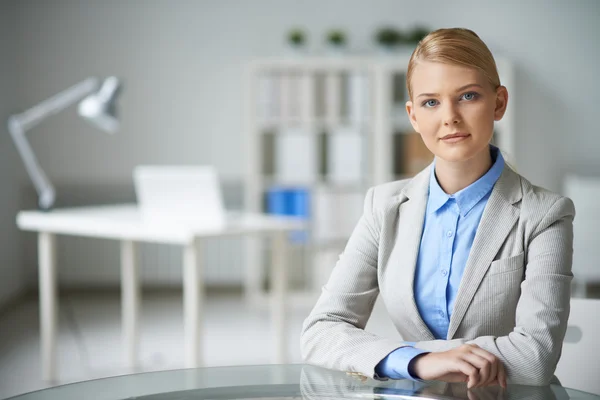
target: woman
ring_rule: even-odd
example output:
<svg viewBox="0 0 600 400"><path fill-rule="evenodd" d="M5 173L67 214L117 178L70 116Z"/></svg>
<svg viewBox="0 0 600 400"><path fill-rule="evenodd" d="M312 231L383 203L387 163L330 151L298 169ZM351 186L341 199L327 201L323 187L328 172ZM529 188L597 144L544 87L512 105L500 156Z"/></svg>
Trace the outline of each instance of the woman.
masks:
<svg viewBox="0 0 600 400"><path fill-rule="evenodd" d="M501 153L491 143L494 122L502 118L508 102L508 91L500 82L493 57L487 47L473 31L458 28L433 31L419 43L410 60L407 73L407 84L410 100L405 104L411 123L435 158L430 166L411 179L393 182L371 188L367 193L363 213L315 307L304 323L301 341L303 358L310 364L357 373L378 379L418 379L468 383L469 388L507 383L544 385L556 380L553 374L560 355L569 312L572 254L572 226L575 210L571 200L533 185L506 165ZM379 292L404 343L367 333L364 329Z"/></svg>

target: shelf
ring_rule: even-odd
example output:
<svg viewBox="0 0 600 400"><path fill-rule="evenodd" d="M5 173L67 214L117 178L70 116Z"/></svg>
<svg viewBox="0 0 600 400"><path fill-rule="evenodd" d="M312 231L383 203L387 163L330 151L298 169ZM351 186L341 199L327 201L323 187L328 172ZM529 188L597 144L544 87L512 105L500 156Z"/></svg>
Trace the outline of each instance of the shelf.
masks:
<svg viewBox="0 0 600 400"><path fill-rule="evenodd" d="M402 131L408 133L414 133L414 130L407 114L401 115L395 115L391 117L392 131Z"/></svg>
<svg viewBox="0 0 600 400"><path fill-rule="evenodd" d="M257 130L262 133L275 131L276 132L280 132L286 129L306 129L314 133L319 133L322 131L331 131L343 128L351 127L362 131L370 129L371 122L368 118L358 121L354 121L347 118L342 118L335 120L327 118L303 119L295 118L284 120L280 118L272 118L270 119L260 120L256 122Z"/></svg>
<svg viewBox="0 0 600 400"><path fill-rule="evenodd" d="M433 161L433 156L413 128L405 108L408 97L405 80L411 50L405 53L388 55L343 55L339 57L317 56L279 57L256 60L247 65L246 75L249 91L246 98L248 147L250 153L246 181L252 197L251 204L265 206L269 189L273 187L306 189L301 195L310 199L308 217L309 235L306 244L313 253L322 256L328 252L342 251L364 207L364 195L373 184L412 178ZM509 109L501 122L495 124L494 140L503 151L514 153L515 144L513 111ZM514 86L511 63L497 59L503 82L508 87ZM249 264L260 264L260 260L251 259ZM333 265L334 256L327 264Z"/></svg>
<svg viewBox="0 0 600 400"><path fill-rule="evenodd" d="M317 71L321 70L332 71L350 71L358 69L371 70L374 64L391 71L406 71L410 57L412 53L412 49L406 49L406 51L399 51L389 55L385 54L367 54L363 55L357 54L341 55L311 55L292 57L273 57L254 60L250 62L249 67L258 72L271 72L297 70L303 71L310 70Z"/></svg>
<svg viewBox="0 0 600 400"><path fill-rule="evenodd" d="M368 188L368 184L364 182L358 182L354 183L350 182L340 182L324 181L318 184L313 187L317 190L326 190L342 192L366 192Z"/></svg>
<svg viewBox="0 0 600 400"><path fill-rule="evenodd" d="M312 190L331 190L343 192L360 192L368 190L368 185L364 182L335 182L324 180L320 180L316 182L307 182L299 181L295 182L291 181L283 181L273 177L261 176L255 177L262 182L261 186L263 191L275 186L285 188L292 188L303 187Z"/></svg>

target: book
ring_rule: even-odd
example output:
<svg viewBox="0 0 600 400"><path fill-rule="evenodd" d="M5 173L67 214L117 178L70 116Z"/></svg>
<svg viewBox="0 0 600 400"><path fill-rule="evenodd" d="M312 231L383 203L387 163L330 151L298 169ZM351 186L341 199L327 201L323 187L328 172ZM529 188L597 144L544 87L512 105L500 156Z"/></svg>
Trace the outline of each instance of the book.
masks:
<svg viewBox="0 0 600 400"><path fill-rule="evenodd" d="M358 183L362 181L365 174L364 166L365 142L364 137L357 128L349 127L335 129L328 137L327 152L327 177L330 182L345 184L350 183Z"/></svg>
<svg viewBox="0 0 600 400"><path fill-rule="evenodd" d="M370 99L369 80L366 72L356 71L349 73L347 79L347 88L346 92L347 96L346 100L347 104L346 108L347 112L348 122L354 125L359 125L364 124L368 120L370 109Z"/></svg>
<svg viewBox="0 0 600 400"><path fill-rule="evenodd" d="M317 135L302 128L286 128L275 136L275 177L280 184L296 185L299 184L310 184L317 181L318 171L317 140Z"/></svg>
<svg viewBox="0 0 600 400"><path fill-rule="evenodd" d="M256 83L257 97L257 115L260 120L267 121L272 121L280 116L280 111L279 107L280 99L280 80L278 75L271 73L264 73L259 76Z"/></svg>

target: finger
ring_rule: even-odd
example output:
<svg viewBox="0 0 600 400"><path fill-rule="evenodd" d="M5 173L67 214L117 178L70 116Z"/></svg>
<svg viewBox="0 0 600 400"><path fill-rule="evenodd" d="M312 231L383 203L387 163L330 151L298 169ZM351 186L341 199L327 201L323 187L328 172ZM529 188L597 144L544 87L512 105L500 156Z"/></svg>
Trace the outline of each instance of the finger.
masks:
<svg viewBox="0 0 600 400"><path fill-rule="evenodd" d="M498 358L493 354L483 349L479 348L475 348L471 351L490 362L490 374L488 378L485 382L481 383L480 386L485 386L492 385L492 382L497 378L498 370L500 362Z"/></svg>
<svg viewBox="0 0 600 400"><path fill-rule="evenodd" d="M479 369L474 366L468 362L464 360L459 360L457 365L460 372L464 373L468 377L467 382L467 388L469 389L473 387L478 383L479 379Z"/></svg>
<svg viewBox="0 0 600 400"><path fill-rule="evenodd" d="M500 364L499 360L495 360L497 361L491 363L491 369L490 376L489 380L485 383L485 386L492 385L494 385L495 380L497 383L497 377L499 365Z"/></svg>
<svg viewBox="0 0 600 400"><path fill-rule="evenodd" d="M480 398L475 392L468 390L467 393L468 400L480 400Z"/></svg>
<svg viewBox="0 0 600 400"><path fill-rule="evenodd" d="M487 380L479 386L489 386L493 384L493 382L497 380L498 367L499 363L497 359L492 362L488 360L490 368L490 373Z"/></svg>
<svg viewBox="0 0 600 400"><path fill-rule="evenodd" d="M504 366L502 362L499 361L498 370L498 381L501 387L502 387L506 389L507 387L507 374Z"/></svg>
<svg viewBox="0 0 600 400"><path fill-rule="evenodd" d="M468 380L468 376L461 372L452 372L439 377L435 380L451 383L460 383L467 382Z"/></svg>
<svg viewBox="0 0 600 400"><path fill-rule="evenodd" d="M463 355L463 359L479 369L479 379L478 384L474 387L479 387L484 386L486 382L490 381L491 367L490 362L486 359L474 353L467 353ZM491 379L495 379L494 375Z"/></svg>
<svg viewBox="0 0 600 400"><path fill-rule="evenodd" d="M495 361L497 358L494 354L488 351L478 347L476 347L472 349L472 352L477 354L482 357L487 359L490 361Z"/></svg>

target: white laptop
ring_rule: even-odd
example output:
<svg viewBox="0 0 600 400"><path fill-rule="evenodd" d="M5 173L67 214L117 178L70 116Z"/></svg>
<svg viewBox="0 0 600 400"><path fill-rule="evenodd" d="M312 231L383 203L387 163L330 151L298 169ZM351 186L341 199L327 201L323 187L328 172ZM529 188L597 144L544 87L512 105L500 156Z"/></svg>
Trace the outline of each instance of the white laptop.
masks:
<svg viewBox="0 0 600 400"><path fill-rule="evenodd" d="M204 227L221 226L225 221L225 213L220 186L215 168L210 166L148 166L136 166L133 175L137 200L144 222L173 225L200 226Z"/></svg>

